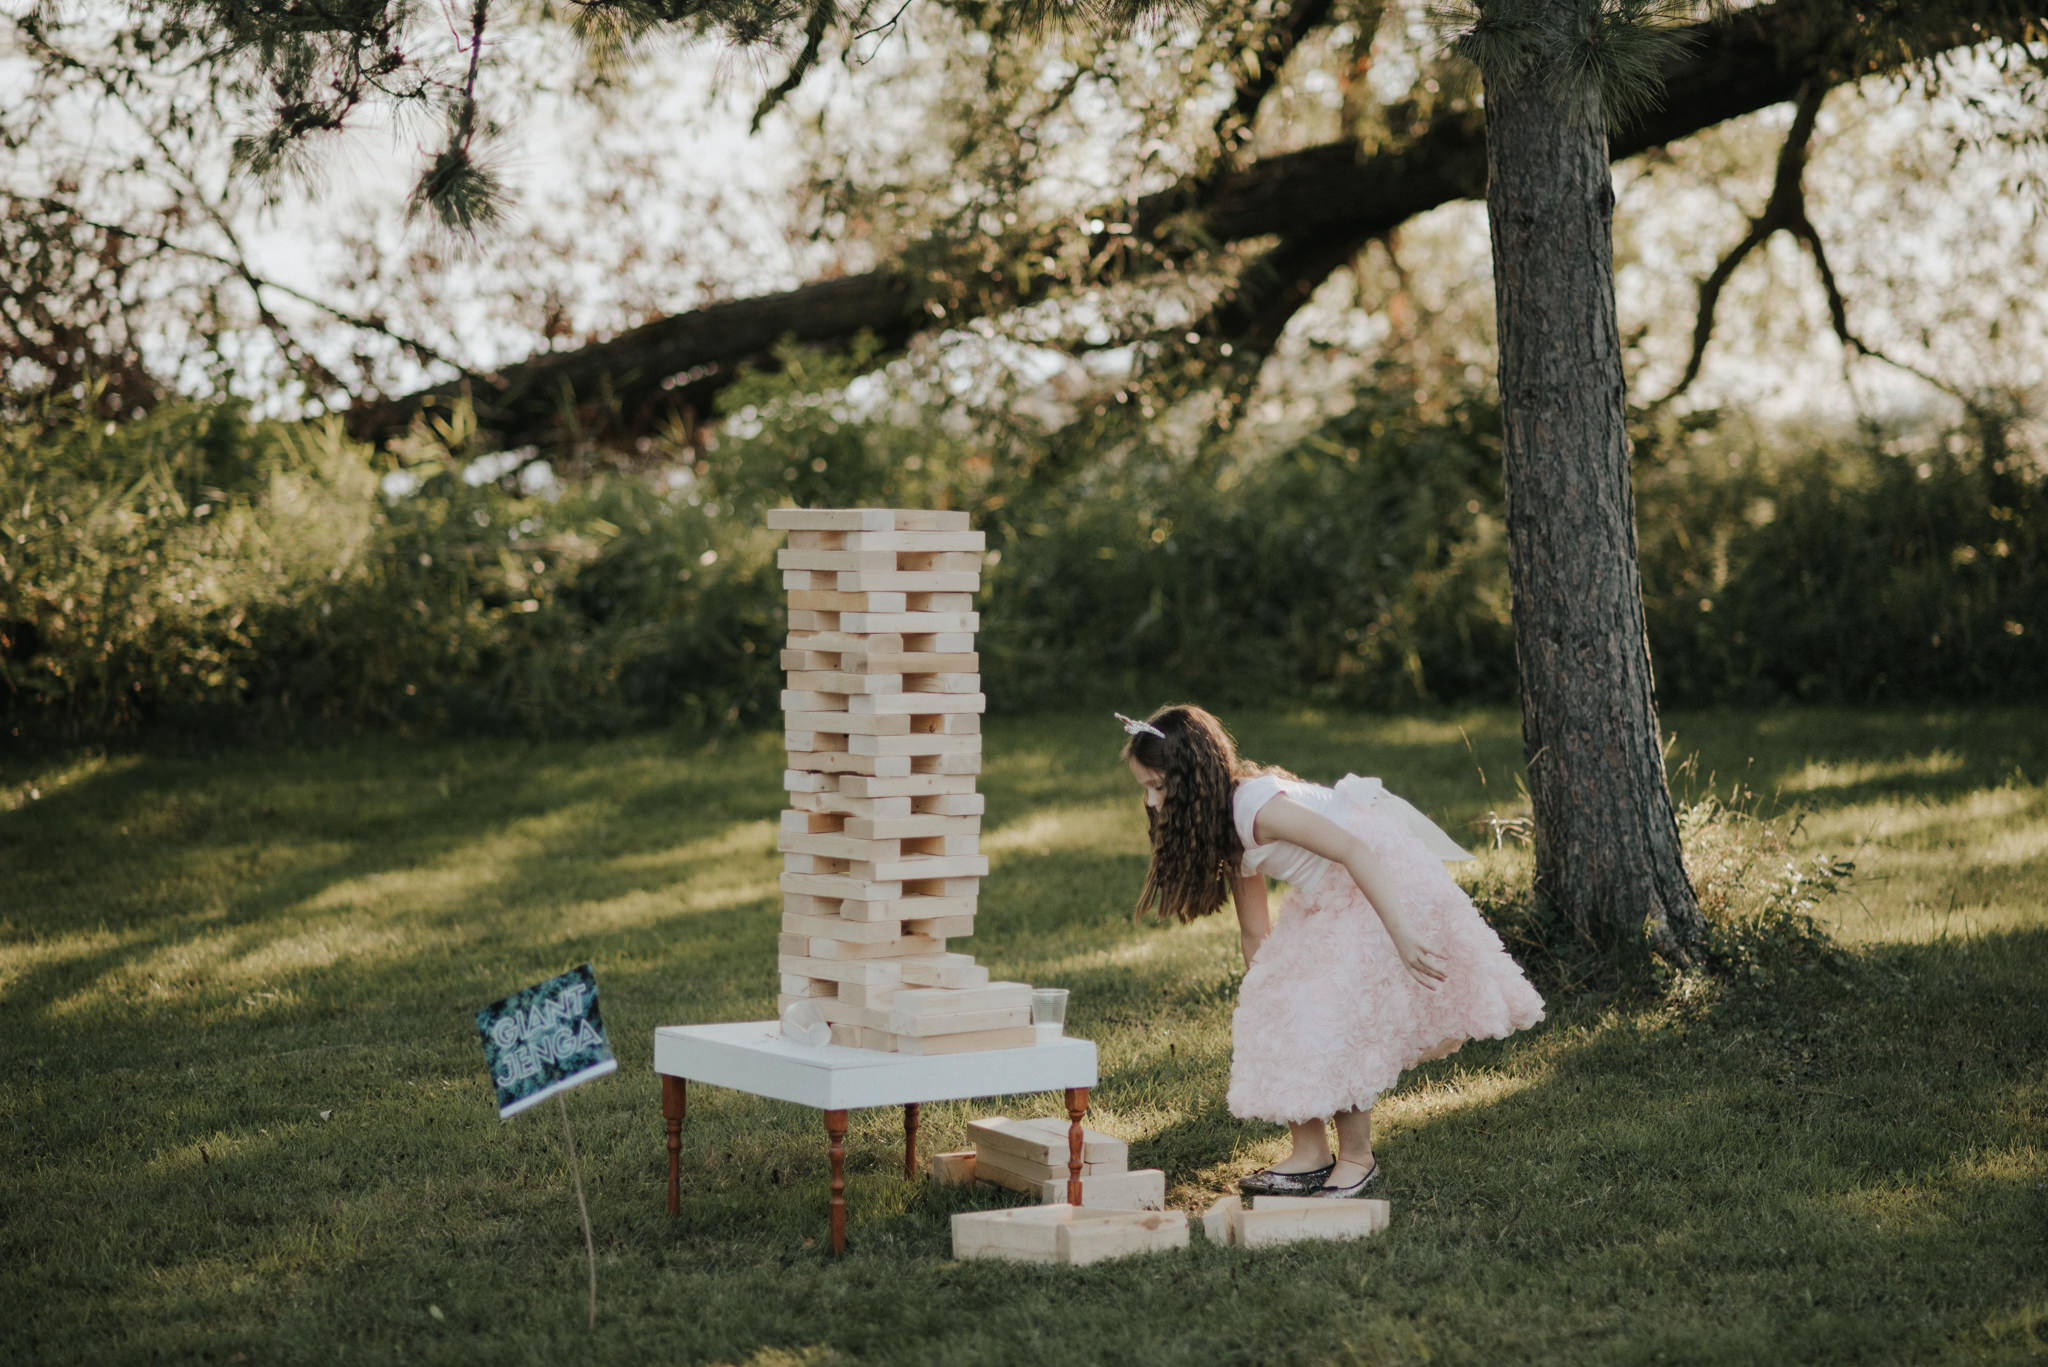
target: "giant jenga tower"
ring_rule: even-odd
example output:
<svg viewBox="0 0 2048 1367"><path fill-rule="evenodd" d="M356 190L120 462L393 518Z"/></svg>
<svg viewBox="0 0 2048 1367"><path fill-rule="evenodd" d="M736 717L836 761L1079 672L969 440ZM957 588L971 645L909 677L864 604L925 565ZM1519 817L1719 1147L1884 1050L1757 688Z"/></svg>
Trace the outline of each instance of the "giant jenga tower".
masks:
<svg viewBox="0 0 2048 1367"><path fill-rule="evenodd" d="M971 934L986 860L978 851L981 693L973 605L984 539L962 512L882 509L783 509L768 513L769 526L790 533L778 561L789 598L784 709L791 810L783 812L779 845L784 854L779 1010L810 998L830 1023L832 1043L908 1054L936 1054L1032 1045L1029 985L990 982L987 970L946 943Z"/></svg>

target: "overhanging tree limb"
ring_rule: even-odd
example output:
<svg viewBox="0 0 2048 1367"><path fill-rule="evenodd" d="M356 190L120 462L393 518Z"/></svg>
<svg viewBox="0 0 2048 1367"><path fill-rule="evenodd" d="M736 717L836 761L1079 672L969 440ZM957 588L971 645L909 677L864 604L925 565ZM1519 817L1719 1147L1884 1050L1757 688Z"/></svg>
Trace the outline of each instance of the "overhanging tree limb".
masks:
<svg viewBox="0 0 2048 1367"><path fill-rule="evenodd" d="M865 330L894 348L918 333L1033 302L1070 283L1046 273L992 283L941 304L929 291L929 264L923 270L893 267L671 316L573 351L543 354L495 373L476 373L405 396L352 409L346 421L357 436L381 441L404 431L417 413L468 397L488 428L521 440L547 427L563 408L606 391L627 431L648 431L678 411L703 412L743 366L768 364L776 343L843 344ZM1204 247L1275 235L1306 240L1337 233L1361 243L1441 204L1484 194L1485 138L1480 116L1465 111L1441 116L1408 144L1363 158L1349 140L1273 156L1200 187L1180 186L1141 198L1121 224L1160 261L1186 260ZM1664 68L1664 104L1610 137L1609 152L1617 160L1682 138L1707 127L1793 98L1809 83L1826 88L1885 68L1798 0L1784 0L1692 29L1690 43ZM1948 6L1891 64L1994 39L2023 38L2037 21L2012 5ZM942 262L947 244L927 243L919 255Z"/></svg>

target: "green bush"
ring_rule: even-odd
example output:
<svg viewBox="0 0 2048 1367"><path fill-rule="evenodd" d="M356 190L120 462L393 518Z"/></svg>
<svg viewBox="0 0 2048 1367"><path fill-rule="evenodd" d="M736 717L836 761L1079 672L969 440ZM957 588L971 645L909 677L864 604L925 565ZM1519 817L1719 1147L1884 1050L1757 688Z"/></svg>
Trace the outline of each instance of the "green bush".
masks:
<svg viewBox="0 0 2048 1367"><path fill-rule="evenodd" d="M1661 697L1690 704L1781 699L1867 702L2038 697L2048 662L2048 477L2035 462L2006 448L2001 429L1979 427L1898 439L1873 434L1858 442L1822 441L1783 457L1750 440L1712 439L1643 472L1638 496L1647 619Z"/></svg>
<svg viewBox="0 0 2048 1367"><path fill-rule="evenodd" d="M345 440L336 426L256 422L236 406L173 405L121 426L58 408L0 434L0 713L15 736L72 737L150 725L365 725L439 731L605 732L656 724L758 724L775 714L783 599L764 511L785 503L965 507L988 535L981 651L994 707L1190 696L1228 706L1277 696L1376 707L1512 698L1514 675L1496 413L1477 400L1425 415L1400 395L1365 393L1352 411L1278 450L1177 449L1112 428L1047 433L1017 420L991 452L971 430L910 409L859 411L842 393L855 362L745 381L719 444L658 479L613 474L541 494L473 474L484 451L460 418L382 455ZM1751 435L1707 428L1645 446L1637 473L1639 540L1652 656L1665 702L1986 699L2035 696L2048 655L2048 479L1998 424L1969 431L1809 441L1782 455Z"/></svg>
<svg viewBox="0 0 2048 1367"><path fill-rule="evenodd" d="M612 730L670 720L723 721L765 695L772 707L779 600L768 536L630 480L600 481L552 500L466 479L468 432L459 424L410 443L399 459L407 491L389 496L379 486L393 464L346 440L336 427L251 422L237 407L178 406L119 427L55 409L6 434L0 494L0 706L14 735L34 739L111 733L155 722L224 726L334 723L448 731L521 730L537 734Z"/></svg>

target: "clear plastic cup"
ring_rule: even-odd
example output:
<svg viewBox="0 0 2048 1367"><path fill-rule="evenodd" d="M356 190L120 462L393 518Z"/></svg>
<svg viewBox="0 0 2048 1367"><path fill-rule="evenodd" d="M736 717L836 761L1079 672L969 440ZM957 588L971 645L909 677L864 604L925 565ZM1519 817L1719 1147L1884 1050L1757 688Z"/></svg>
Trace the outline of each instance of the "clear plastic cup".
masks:
<svg viewBox="0 0 2048 1367"><path fill-rule="evenodd" d="M782 1012L780 1018L780 1034L795 1043L812 1047L821 1047L830 1043L830 1027L821 1010L814 1002L806 999L790 1003Z"/></svg>
<svg viewBox="0 0 2048 1367"><path fill-rule="evenodd" d="M1059 988L1033 988L1031 1013L1038 1043L1054 1042L1062 1037L1069 990Z"/></svg>

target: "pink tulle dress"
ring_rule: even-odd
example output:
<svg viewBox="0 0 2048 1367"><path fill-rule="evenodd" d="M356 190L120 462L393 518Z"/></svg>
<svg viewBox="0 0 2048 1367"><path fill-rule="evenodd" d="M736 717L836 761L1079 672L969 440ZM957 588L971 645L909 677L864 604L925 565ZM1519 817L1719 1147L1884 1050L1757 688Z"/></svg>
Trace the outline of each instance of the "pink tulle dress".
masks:
<svg viewBox="0 0 2048 1367"><path fill-rule="evenodd" d="M1308 1121L1371 1105L1407 1067L1452 1051L1469 1038L1501 1038L1543 1019L1543 1001L1442 863L1445 858L1469 857L1406 802L1386 791L1378 780L1349 775L1332 788L1267 774L1238 784L1232 810L1245 851L1242 869L1292 884L1280 918L1242 981L1227 1102L1234 1116L1283 1123ZM1407 972L1375 911L1344 867L1287 842L1254 843L1254 818L1266 802L1281 794L1355 833L1402 892L1419 937L1440 951L1446 979L1430 992Z"/></svg>

